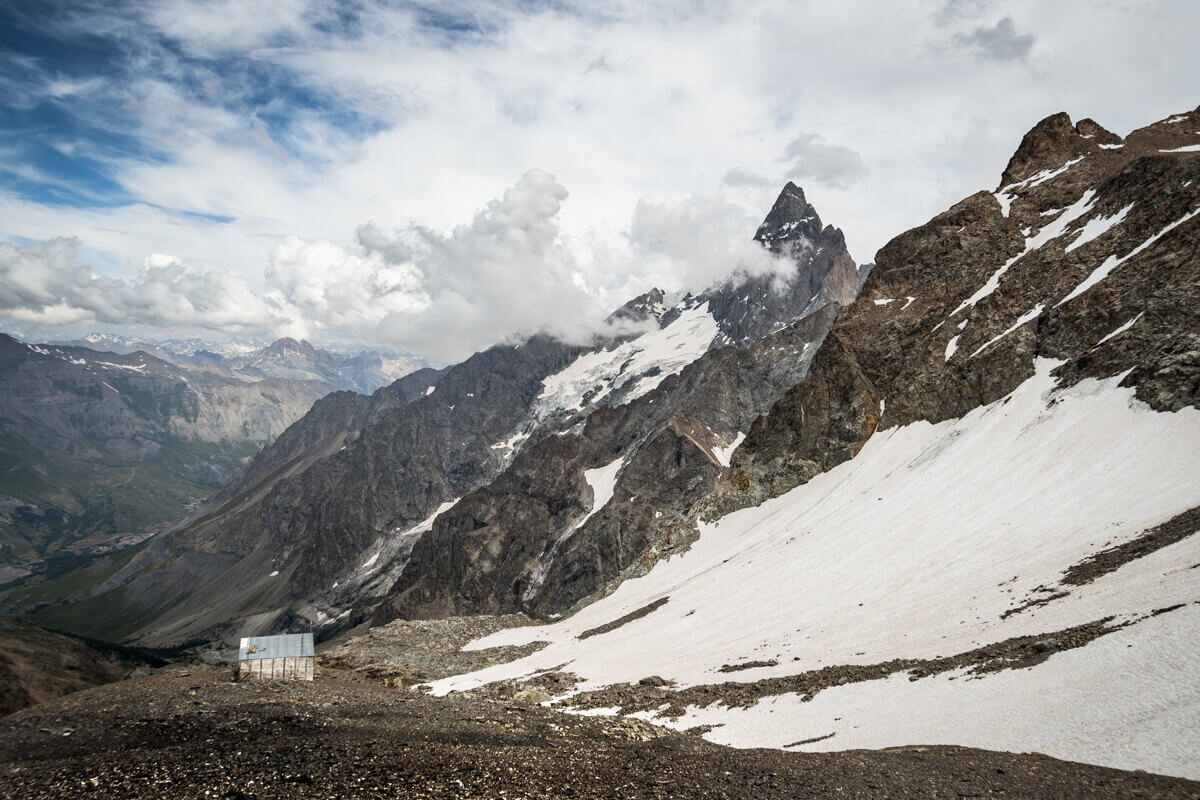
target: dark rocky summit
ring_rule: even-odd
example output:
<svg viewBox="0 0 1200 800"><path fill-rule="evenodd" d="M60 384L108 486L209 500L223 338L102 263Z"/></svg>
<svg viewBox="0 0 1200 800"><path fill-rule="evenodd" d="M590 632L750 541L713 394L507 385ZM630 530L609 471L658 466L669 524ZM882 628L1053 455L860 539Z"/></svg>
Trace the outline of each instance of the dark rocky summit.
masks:
<svg viewBox="0 0 1200 800"><path fill-rule="evenodd" d="M849 305L859 293L858 269L847 251L843 232L832 226L823 226L816 209L806 200L802 189L789 181L754 237L777 256L798 266L785 279L778 273L737 277L722 283L702 295L720 324L719 343L744 346L786 326L827 304Z"/></svg>

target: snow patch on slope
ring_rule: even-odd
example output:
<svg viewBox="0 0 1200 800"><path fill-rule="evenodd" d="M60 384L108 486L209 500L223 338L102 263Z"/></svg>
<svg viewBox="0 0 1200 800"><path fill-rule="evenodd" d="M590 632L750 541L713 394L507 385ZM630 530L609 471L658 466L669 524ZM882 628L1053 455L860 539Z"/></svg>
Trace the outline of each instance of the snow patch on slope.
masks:
<svg viewBox="0 0 1200 800"><path fill-rule="evenodd" d="M1111 255L1083 281L1065 297L1057 303L1055 307L1060 306L1085 292L1093 286L1097 284L1122 264L1138 255L1172 230L1200 214L1200 208L1197 208L1171 223L1136 247L1124 256Z"/></svg>
<svg viewBox="0 0 1200 800"><path fill-rule="evenodd" d="M1111 217L1101 216L1087 221L1075 240L1064 248L1065 252L1070 252L1099 237L1123 221L1132 208L1134 204L1130 203Z"/></svg>
<svg viewBox="0 0 1200 800"><path fill-rule="evenodd" d="M731 458L733 453L744 440L747 434L739 431L733 441L728 445L724 447L713 447L713 453L721 465L726 468L730 467Z"/></svg>
<svg viewBox="0 0 1200 800"><path fill-rule="evenodd" d="M572 532L580 528L595 514L607 504L613 495L618 474L624 464L625 458L621 457L606 465L595 469L585 470L584 475L585 480L593 493L593 502L592 507L586 515L573 526Z"/></svg>
<svg viewBox="0 0 1200 800"><path fill-rule="evenodd" d="M1079 200L1066 209L1056 218L1048 223L1033 236L1026 239L1024 249L1005 263L972 295L961 303L950 316L954 315L966 308L974 306L980 300L994 292L998 287L1002 276L1018 261L1026 255L1038 249L1050 241L1065 233L1071 223L1088 213L1094 204L1095 190L1089 189L1083 193Z"/></svg>
<svg viewBox="0 0 1200 800"><path fill-rule="evenodd" d="M422 533L432 530L433 525L437 517L454 506L460 498L455 498L441 504L430 516L413 527L403 533L407 535Z"/></svg>
<svg viewBox="0 0 1200 800"><path fill-rule="evenodd" d="M1139 313L1128 321L1104 336L1092 349L1098 348L1105 343L1127 331L1146 313L1144 311Z"/></svg>
<svg viewBox="0 0 1200 800"><path fill-rule="evenodd" d="M601 510L611 499L614 493L618 475L625 462L625 456L616 459L605 466L584 471L584 479L593 492L593 503L586 515L565 531L557 536L541 559L536 564L530 575L528 584L522 593L522 597L527 601L533 598L543 585L560 547L593 516Z"/></svg>
<svg viewBox="0 0 1200 800"><path fill-rule="evenodd" d="M999 341L1023 325L1039 316L1046 306L1039 303L1020 317L1008 328L1002 333L994 337L976 350L970 355L973 357L978 355L993 344Z"/></svg>
<svg viewBox="0 0 1200 800"><path fill-rule="evenodd" d="M1200 627L1200 608L1193 605L1102 637L1084 648L1058 653L1048 662L1029 670L1000 672L979 681L951 673L911 682L906 675L830 688L803 705L793 695L769 698L748 709L714 708L693 710L675 723L680 727L723 722L705 738L740 747L776 747L833 733L829 739L788 750L820 751L886 747L937 742L991 749L1019 749L1130 770L1140 769L1195 778L1200 772L1195 754L1197 725L1200 715L1194 688L1182 677L1193 669L1197 631Z"/></svg>
<svg viewBox="0 0 1200 800"><path fill-rule="evenodd" d="M1002 190L993 195L1000 205L1002 216L1008 218L1011 208L1013 197Z"/></svg>

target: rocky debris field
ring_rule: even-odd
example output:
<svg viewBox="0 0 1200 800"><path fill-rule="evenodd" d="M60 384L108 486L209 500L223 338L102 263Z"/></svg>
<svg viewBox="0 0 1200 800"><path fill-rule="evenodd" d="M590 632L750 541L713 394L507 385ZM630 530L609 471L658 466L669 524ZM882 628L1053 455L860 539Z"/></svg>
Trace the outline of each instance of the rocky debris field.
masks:
<svg viewBox="0 0 1200 800"><path fill-rule="evenodd" d="M461 650L466 643L504 629L533 624L533 620L521 613L498 616L454 617L438 620L397 620L387 624L351 632L337 643L323 649L321 663L330 667L353 669L371 677L383 679L387 685L397 687L412 686L514 660L525 656L545 646L545 642L534 642L527 645L471 650Z"/></svg>
<svg viewBox="0 0 1200 800"><path fill-rule="evenodd" d="M1200 798L1200 783L1065 762L1038 755L998 753L951 747L908 747L883 751L811 753L729 749L643 722L565 715L533 704L436 697L384 686L382 681L347 670L323 668L314 682L233 682L227 668L195 667L134 679L80 692L0 719L0 796L16 798L398 798L749 798L776 797L903 798L1008 796L1063 799L1111 797Z"/></svg>

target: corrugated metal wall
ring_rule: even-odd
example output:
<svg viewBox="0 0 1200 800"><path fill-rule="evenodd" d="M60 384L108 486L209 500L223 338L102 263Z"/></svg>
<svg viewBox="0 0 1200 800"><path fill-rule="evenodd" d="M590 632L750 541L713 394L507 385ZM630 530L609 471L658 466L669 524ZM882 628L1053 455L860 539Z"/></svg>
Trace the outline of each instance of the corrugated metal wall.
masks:
<svg viewBox="0 0 1200 800"><path fill-rule="evenodd" d="M276 679L313 680L314 657L284 657L281 658L247 659L239 661L239 679Z"/></svg>

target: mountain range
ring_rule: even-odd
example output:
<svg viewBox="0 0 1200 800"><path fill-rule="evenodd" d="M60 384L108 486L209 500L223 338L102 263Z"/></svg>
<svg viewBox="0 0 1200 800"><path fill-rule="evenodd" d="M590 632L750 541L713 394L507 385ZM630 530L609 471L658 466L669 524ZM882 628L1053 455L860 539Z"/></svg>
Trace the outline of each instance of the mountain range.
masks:
<svg viewBox="0 0 1200 800"><path fill-rule="evenodd" d="M577 712L633 714L734 746L814 750L886 748L930 740L1200 778L1196 716L1200 695L1189 675L1200 648L1200 215L1200 108L1117 137L1094 122L1057 114L1040 122L1023 138L994 191L980 191L883 246L858 299L838 314L804 377L752 423L711 490L698 503L699 537L691 548L554 624L507 629L471 644L471 651L516 653L523 658L432 683L434 693L546 691ZM478 587L486 570L462 573L461 560L439 577ZM624 470L608 508L634 491Z"/></svg>
<svg viewBox="0 0 1200 800"><path fill-rule="evenodd" d="M222 367L243 378L253 379L272 378L324 382L336 389L368 394L418 369L434 366L428 359L380 348L357 348L342 350L315 347L307 341L285 337L268 344L249 341L211 342L195 338L159 340L93 332L77 340L53 343L104 352L127 354L140 352L180 366Z"/></svg>
<svg viewBox="0 0 1200 800"><path fill-rule="evenodd" d="M0 333L0 495L0 580L13 579L57 561L52 571L76 565L87 553L130 545L229 483L244 467L248 459L306 413L318 399L344 387L373 387L393 382L390 370L418 369L417 361L389 360L369 351L345 358L287 338L229 359L205 351L173 352L169 361L134 347L146 342L124 340L126 352L101 351L82 346L27 344ZM90 336L91 345L114 344L112 337Z"/></svg>

